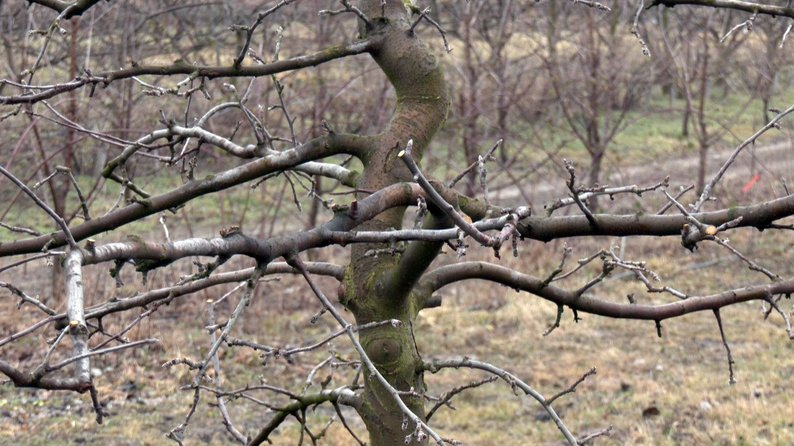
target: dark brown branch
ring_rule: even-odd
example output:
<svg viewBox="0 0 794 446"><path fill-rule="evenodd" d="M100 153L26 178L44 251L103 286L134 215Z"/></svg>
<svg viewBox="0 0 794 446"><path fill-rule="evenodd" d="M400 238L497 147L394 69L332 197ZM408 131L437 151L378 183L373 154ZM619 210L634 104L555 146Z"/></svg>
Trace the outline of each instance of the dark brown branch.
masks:
<svg viewBox="0 0 794 446"><path fill-rule="evenodd" d="M174 75L189 75L196 78L201 77L209 79L233 77L260 77L314 66L337 59L351 56L368 52L377 46L378 41L369 39L355 42L344 45L333 46L312 54L274 62L269 64L236 67L232 66L197 66L184 62L176 63L169 65L136 65L129 68L95 74L90 76L82 76L73 81L57 84L33 94L13 96L0 96L0 104L28 104L38 102L89 85L107 85L113 81L145 75L169 76Z"/></svg>
<svg viewBox="0 0 794 446"><path fill-rule="evenodd" d="M566 389L562 391L548 399L547 398L547 403L550 404L561 397L575 392L577 387L587 379L587 378L596 374L596 368L592 368L583 375L573 384Z"/></svg>
<svg viewBox="0 0 794 446"><path fill-rule="evenodd" d="M46 390L68 390L82 393L90 389L90 383L81 382L73 378L45 377L36 377L32 374L23 372L14 367L6 361L0 359L0 371L10 379L16 387L34 388Z"/></svg>
<svg viewBox="0 0 794 446"><path fill-rule="evenodd" d="M740 0L653 0L648 8L659 5L670 7L680 5L692 5L726 9L733 9L755 14L764 14L774 16L781 16L794 18L794 8L753 2Z"/></svg>
<svg viewBox="0 0 794 446"><path fill-rule="evenodd" d="M488 280L530 293L557 304L569 307L577 311L614 318L660 321L696 312L717 309L743 302L754 300L768 301L769 296L794 293L794 280L781 281L773 284L744 287L704 296L693 296L686 299L670 303L657 305L625 304L611 302L592 297L579 296L576 292L548 285L542 280L505 267L484 262L465 262L441 267L427 274L417 286L425 289L428 294L445 286L461 280L478 279Z"/></svg>
<svg viewBox="0 0 794 446"><path fill-rule="evenodd" d="M724 329L721 316L719 309L715 309L714 314L717 322L723 345L725 346L728 361L729 373L729 384L733 385L736 383L733 366L735 364L729 344L728 344Z"/></svg>
<svg viewBox="0 0 794 446"><path fill-rule="evenodd" d="M38 4L62 14L62 18L67 20L73 17L80 16L96 4L102 0L78 0L73 2L69 2L58 0L28 0L28 2Z"/></svg>
<svg viewBox="0 0 794 446"><path fill-rule="evenodd" d="M548 218L535 216L524 219L519 223L518 228L523 237L544 241L570 237L601 235L618 236L646 235L651 236L680 236L682 228L688 221L685 215L609 214L596 214L598 225L595 229L584 215L553 217ZM749 206L743 206L711 212L692 214L701 224L719 226L742 216L742 220L736 227L749 227L764 228L773 222L794 214L794 195Z"/></svg>
<svg viewBox="0 0 794 446"><path fill-rule="evenodd" d="M492 376L487 378L469 383L455 388L441 395L439 399L427 413L426 420L430 420L434 413L440 408L444 406L452 407L450 404L451 399L456 395L466 390L472 389L498 380L498 376Z"/></svg>

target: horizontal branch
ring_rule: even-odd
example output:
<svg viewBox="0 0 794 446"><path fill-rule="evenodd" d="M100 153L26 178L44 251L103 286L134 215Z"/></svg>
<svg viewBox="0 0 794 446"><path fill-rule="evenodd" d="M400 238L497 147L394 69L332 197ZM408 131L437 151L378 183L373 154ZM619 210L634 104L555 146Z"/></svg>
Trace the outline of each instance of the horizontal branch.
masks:
<svg viewBox="0 0 794 446"><path fill-rule="evenodd" d="M33 94L26 94L15 96L0 96L0 104L28 104L37 102L90 85L100 84L106 86L113 81L146 75L168 76L175 75L186 75L196 78L202 77L207 79L237 77L260 77L316 66L329 61L368 52L374 49L379 41L370 39L330 47L309 55L305 55L261 65L241 66L197 66L182 61L167 65L135 65L129 68L78 77L74 80L52 86Z"/></svg>
<svg viewBox="0 0 794 446"><path fill-rule="evenodd" d="M106 315L130 310L134 308L141 308L151 304L194 293L214 286L247 280L253 272L253 268L247 268L241 270L216 274L204 279L200 279L186 284L152 290L126 299L120 299L90 307L85 310L85 319L100 319ZM28 335L49 324L66 320L67 313L59 313L50 316L35 323L27 328L0 340L0 347ZM327 263L309 262L305 264L308 271L313 274L331 276L341 281L345 270L339 266ZM267 267L264 275L281 274L297 274L298 272L284 262L271 262Z"/></svg>
<svg viewBox="0 0 794 446"><path fill-rule="evenodd" d="M483 262L465 262L441 267L427 274L418 285L431 293L449 284L463 280L478 279L493 281L517 290L525 291L557 304L567 306L579 312L615 318L659 321L701 311L713 310L739 303L754 300L768 300L770 296L794 293L794 280L782 281L767 285L751 286L739 288L705 296L694 296L671 303L655 305L623 304L606 301L550 285L546 281L499 265Z"/></svg>
<svg viewBox="0 0 794 446"><path fill-rule="evenodd" d="M739 0L653 0L648 8L659 5L671 7L682 5L704 6L725 9L733 9L755 14L764 14L774 16L781 16L794 18L794 7L788 6L782 6Z"/></svg>
<svg viewBox="0 0 794 446"><path fill-rule="evenodd" d="M79 381L73 378L53 377L37 377L30 373L21 371L0 358L0 372L6 375L13 383L16 387L35 388L47 390L65 390L76 391L81 393L88 390L92 384Z"/></svg>
<svg viewBox="0 0 794 446"><path fill-rule="evenodd" d="M684 224L689 223L685 215L656 215L639 213L618 215L608 214L595 214L598 224L594 228L584 215L578 215L551 217L535 216L524 219L518 224L518 229L523 237L537 240L546 241L562 238L599 235L620 237L641 235L654 236L665 236L680 235ZM794 194L785 197L754 205L733 207L717 211L693 214L691 215L704 225L718 226L736 219L743 218L737 227L753 227L764 229L777 220L794 215Z"/></svg>
<svg viewBox="0 0 794 446"><path fill-rule="evenodd" d="M236 255L242 255L261 260L267 261L293 253L326 246L336 243L344 244L345 240L337 241L336 235L344 235L355 227L388 209L414 202L421 192L418 186L404 183L387 187L357 202L346 211L338 211L330 221L307 231L279 236L269 239L258 239L244 235L241 231L211 239L197 238L165 243L157 243L138 241L111 243L93 247L89 250L83 250L84 265L97 264L117 260L136 259L136 270L144 272L163 266L176 260L192 256L225 257Z"/></svg>

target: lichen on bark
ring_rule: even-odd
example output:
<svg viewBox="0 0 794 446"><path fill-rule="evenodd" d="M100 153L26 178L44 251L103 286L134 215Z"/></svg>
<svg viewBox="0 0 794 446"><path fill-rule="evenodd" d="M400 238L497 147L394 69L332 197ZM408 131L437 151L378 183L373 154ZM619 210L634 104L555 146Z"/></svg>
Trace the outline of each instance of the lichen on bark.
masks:
<svg viewBox="0 0 794 446"><path fill-rule="evenodd" d="M437 53L411 31L411 20L401 0L388 0L384 8L380 0L366 0L360 6L372 23L371 27L359 27L367 38L378 34L381 42L370 54L394 87L397 101L392 118L386 129L377 136L375 146L363 157L364 169L357 186L361 190L376 190L395 183L411 180L411 175L396 155L412 139L414 143L414 157L419 160L426 153L433 138L445 121L450 105L444 74ZM412 285L439 252L440 244L414 241L415 247L409 246L405 253L389 256L366 255L368 251L388 248L383 244L365 244L352 247L351 260L339 298L353 314L358 324L394 319L403 322L398 326L386 325L360 333L360 340L370 358L393 387L399 391L414 393L402 397L407 406L422 419L426 416L422 395L425 390L420 354L415 343L414 322L419 310L416 294L411 292ZM370 444L377 446L401 444L416 426L407 426L391 394L369 377L365 376L364 402L359 410L370 434ZM384 230L401 228L405 209L397 208L385 212L360 226L360 230ZM431 216L435 226L449 225L445 220ZM395 280L395 274L405 276L403 280Z"/></svg>

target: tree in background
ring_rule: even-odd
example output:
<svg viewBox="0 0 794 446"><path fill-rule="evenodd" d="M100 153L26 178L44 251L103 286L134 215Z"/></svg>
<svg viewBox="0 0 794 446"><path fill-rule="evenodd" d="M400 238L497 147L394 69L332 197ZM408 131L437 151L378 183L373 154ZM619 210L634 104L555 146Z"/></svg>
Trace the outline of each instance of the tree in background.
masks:
<svg viewBox="0 0 794 446"><path fill-rule="evenodd" d="M444 2L437 2L439 23L421 5L395 0L330 1L317 19L315 3L284 0L245 16L257 3L209 4L32 0L30 9L15 8L10 14L28 20L6 24L5 42L9 68L1 85L2 120L23 148L24 126L43 120L68 134L65 147L88 160L97 153L109 153L98 177L71 209L55 210L28 185L37 176L69 178L69 187L80 190L69 165L46 171L44 161L59 150L57 132L41 140L42 155L15 164L5 159L3 194L23 193L54 223L52 232L42 235L19 220L5 226L24 237L0 245L6 276L25 263L45 259L63 263L65 302L38 300L19 283L0 283L41 319L0 339L3 348L24 338L40 350L23 361L0 360L0 370L18 387L89 392L99 422L105 414L90 369L96 358L157 343L154 338L128 339L128 332L167 304L214 286L237 283L230 292L207 302L209 347L196 358L174 358L165 365L189 369L193 402L183 421L167 435L182 444L201 399L212 399L230 436L242 444L262 444L290 417L301 423L301 434L317 439L306 420L307 411L319 405L351 407L364 423L372 445L452 443L432 427L432 415L462 388L449 393L428 409L425 375L447 369L475 369L491 374L540 404L570 445L581 444L608 432L607 428L577 438L552 406L593 372L554 396L544 395L505 368L451 352L446 358L425 359L417 347L416 319L419 313L442 304L438 290L464 280L490 281L524 291L556 304L559 310L549 332L559 326L564 312L653 322L660 334L663 321L694 312L712 311L725 344L733 380L733 363L723 329L721 308L757 299L790 324L781 299L794 291L794 280L783 278L739 252L724 236L735 228L791 229L778 221L794 214L794 194L738 207L720 201L716 187L738 155L794 109L786 109L741 144L688 206L666 189L668 185L606 187L598 184L603 155L639 94L652 84L641 66L620 61L642 58L642 47L619 32L633 19L635 32L646 5L640 1L630 10L593 1L515 2L522 7L483 15L480 4L464 5L464 37L485 17L505 19L513 10L529 17L560 13L583 32L568 34L573 25L546 30L545 67L531 76L547 76L567 124L591 155L587 187L580 186L573 162L562 162L569 194L543 216L526 206L502 207L488 199L465 194L433 178L437 172L427 162L455 100L439 54L448 46ZM655 285L648 266L605 249L569 268L567 249L554 273L537 276L499 264L502 254L519 255L526 242L595 236L677 236L690 251L707 242L721 245L770 281L708 295ZM332 318L340 327L321 341L283 352L235 335L263 279L272 274L297 274L317 301L318 317ZM237 390L222 387L222 352L244 348L283 358L320 348L335 337L347 337L357 357L332 357L311 371L306 389L296 391L254 381ZM251 185L258 187L266 204L218 231L216 237L173 240L165 216L196 226L183 207L213 195L224 216L225 195ZM108 268L120 289L132 268L146 281L186 259L211 258L171 284L119 298L114 291L97 295L85 289L83 278L91 268ZM615 269L628 271L651 292L670 298L664 303L630 297L629 303L601 297L599 287ZM657 194L668 203L657 213L597 213L595 197ZM767 2L657 0L646 6L702 5L794 19L794 9ZM238 429L226 406L261 401L260 391L287 398L287 403L261 403L270 413L253 432ZM486 23L478 25L489 52L497 91L512 80L503 65L509 39ZM304 191L318 205L307 229L280 215L285 190L297 204ZM466 60L463 115L456 118L474 125L477 63ZM312 385L314 372L333 363L352 365L355 377ZM466 151L461 177L474 170L484 186L488 181L487 156L473 157L474 143ZM108 209L98 207L99 191L115 182L120 199ZM575 287L561 282L599 262L599 273ZM164 228L165 242L153 233L116 235L117 231L139 231L141 221ZM503 98L496 101L499 138L512 110ZM462 259L479 246L494 256L488 261ZM238 302L223 315L219 309L234 294ZM572 216L551 216L561 206L576 210ZM94 36L80 44L74 33L86 30ZM74 69L75 54L86 54L82 69ZM32 43L20 23L41 36ZM148 181L156 171L174 181ZM53 339L34 339L46 326ZM308 31L317 22L325 23L315 35ZM63 219L71 211L85 221ZM358 90L369 94L342 100ZM333 246L349 247L342 257ZM352 441L363 443L351 428ZM713 210L703 208L717 197Z"/></svg>

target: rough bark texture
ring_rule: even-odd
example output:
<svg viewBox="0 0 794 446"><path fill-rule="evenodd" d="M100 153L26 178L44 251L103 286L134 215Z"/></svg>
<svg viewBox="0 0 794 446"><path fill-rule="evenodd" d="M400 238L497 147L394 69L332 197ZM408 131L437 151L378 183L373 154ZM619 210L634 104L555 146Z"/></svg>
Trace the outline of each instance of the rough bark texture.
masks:
<svg viewBox="0 0 794 446"><path fill-rule="evenodd" d="M365 169L357 186L363 190L375 190L402 181L410 180L411 175L396 155L410 140L414 141L414 156L419 159L446 118L450 102L444 77L436 53L410 31L411 22L402 1L389 0L383 10L380 0L363 1L363 11L370 19L372 26L361 25L365 35L383 34L382 44L372 52L372 56L389 79L396 92L397 105L387 129L379 135L373 148L364 158ZM439 251L440 244L424 243L409 247L402 256L366 256L368 250L389 248L383 245L360 245L352 248L352 258L340 298L353 314L358 324L391 319L403 321L400 327L385 326L361 333L360 341L378 369L397 390L422 392L425 388L421 367L421 358L416 347L412 329L419 303L411 294L411 286L402 281L413 283ZM406 437L414 431L415 426L404 426L403 418L391 394L365 375L366 389L360 411L370 434L370 444L374 446L403 444ZM385 212L361 227L364 231L402 227L404 207ZM405 403L423 419L425 414L421 397L404 397ZM443 220L431 216L427 225L443 226ZM396 286L397 278L401 279L402 286Z"/></svg>

